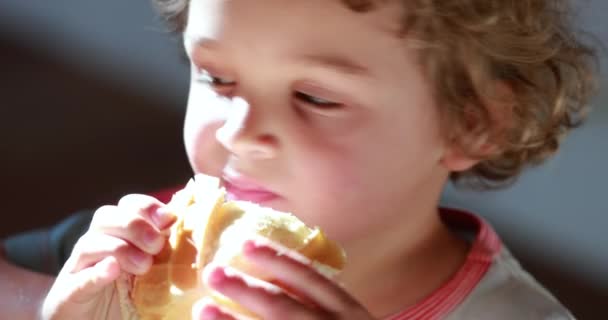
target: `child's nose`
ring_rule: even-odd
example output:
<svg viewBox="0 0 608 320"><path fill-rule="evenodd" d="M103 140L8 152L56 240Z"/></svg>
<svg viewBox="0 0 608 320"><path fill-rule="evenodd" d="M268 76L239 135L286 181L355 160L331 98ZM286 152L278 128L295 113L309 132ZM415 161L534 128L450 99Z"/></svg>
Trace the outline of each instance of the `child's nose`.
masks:
<svg viewBox="0 0 608 320"><path fill-rule="evenodd" d="M226 149L238 157L258 159L270 159L276 156L278 144L276 137L269 133L264 132L262 121L258 115L252 115L250 106L245 100L236 96L233 100L224 125L216 131L216 138Z"/></svg>

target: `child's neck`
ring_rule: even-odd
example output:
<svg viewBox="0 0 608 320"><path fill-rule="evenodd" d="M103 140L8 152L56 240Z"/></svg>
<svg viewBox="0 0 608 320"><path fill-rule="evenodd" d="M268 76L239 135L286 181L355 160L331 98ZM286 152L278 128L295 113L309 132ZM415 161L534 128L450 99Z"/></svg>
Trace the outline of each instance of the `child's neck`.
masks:
<svg viewBox="0 0 608 320"><path fill-rule="evenodd" d="M437 289L457 271L464 262L468 248L465 241L454 236L441 221L437 207L432 207L423 212L417 212L415 223L403 221L395 224L393 229L385 229L382 233L370 236L346 247L348 254L348 266L340 276L340 280L351 294L366 306L374 316L379 317L390 315L416 303Z"/></svg>

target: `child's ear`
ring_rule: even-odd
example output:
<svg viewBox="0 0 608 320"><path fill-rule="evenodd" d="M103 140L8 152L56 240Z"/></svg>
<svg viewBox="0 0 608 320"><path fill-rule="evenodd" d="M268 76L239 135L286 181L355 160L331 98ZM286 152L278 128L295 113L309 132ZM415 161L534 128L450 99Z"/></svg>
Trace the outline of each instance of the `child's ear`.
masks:
<svg viewBox="0 0 608 320"><path fill-rule="evenodd" d="M443 165L445 169L451 172L462 172L470 169L483 159L489 157L497 152L497 147L487 142L481 144L477 149L478 158L466 152L461 145L455 143L445 149L444 153L440 161L441 165Z"/></svg>
<svg viewBox="0 0 608 320"><path fill-rule="evenodd" d="M460 148L450 148L446 150L446 151L440 161L444 168L448 171L452 172L456 172L465 171L473 167L478 161L472 158L465 155Z"/></svg>
<svg viewBox="0 0 608 320"><path fill-rule="evenodd" d="M482 98L485 110L490 115L487 117L478 117L474 111L465 113L470 117L464 120L463 128L455 135L460 138L452 138L446 146L440 163L448 170L452 172L466 171L474 166L481 161L487 159L494 157L500 154L504 147L506 134L513 125L513 115L515 98L512 90L506 83L498 82L486 89ZM486 126L479 128L481 121L486 121L481 124Z"/></svg>

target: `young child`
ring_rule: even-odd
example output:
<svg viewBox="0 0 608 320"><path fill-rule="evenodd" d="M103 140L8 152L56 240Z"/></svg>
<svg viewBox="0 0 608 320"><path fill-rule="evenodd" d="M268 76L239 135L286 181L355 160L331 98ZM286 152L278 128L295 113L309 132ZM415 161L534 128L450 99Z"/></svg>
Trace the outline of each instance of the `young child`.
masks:
<svg viewBox="0 0 608 320"><path fill-rule="evenodd" d="M301 1L267 0L262 1L158 0L157 4L183 33L185 48L192 65L191 86L184 132L186 149L193 171L219 177L231 198L251 201L296 215L309 225L317 225L346 249L349 264L336 280L330 281L289 255L276 255L273 247L251 240L243 249L246 257L316 303L317 308L310 308L282 293L247 284L248 277L222 265L206 272L208 285L267 319L573 319L571 314L519 266L486 222L469 213L437 208L441 191L449 179L493 187L513 180L526 165L539 163L558 149L560 138L581 119L590 90L592 51L576 39L567 18L567 3L555 0L505 1L501 0L417 1L313 0ZM42 314L45 319L120 319L112 282L121 271L144 274L164 242L164 231L174 220L162 201L151 196L128 195L116 205L98 209L87 232L79 240L45 300ZM193 310L193 319L231 319L239 317L203 300Z"/></svg>

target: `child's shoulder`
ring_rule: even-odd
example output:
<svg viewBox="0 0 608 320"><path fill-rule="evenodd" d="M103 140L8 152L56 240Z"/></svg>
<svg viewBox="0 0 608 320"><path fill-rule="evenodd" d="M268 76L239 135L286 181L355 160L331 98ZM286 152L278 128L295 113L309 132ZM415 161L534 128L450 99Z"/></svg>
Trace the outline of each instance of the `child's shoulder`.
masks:
<svg viewBox="0 0 608 320"><path fill-rule="evenodd" d="M520 265L507 249L503 246L499 255L495 257L492 264L475 288L469 295L446 319L452 320L463 319L493 319L497 320L518 319L574 319L571 313L552 295L528 273Z"/></svg>
<svg viewBox="0 0 608 320"><path fill-rule="evenodd" d="M437 290L415 305L389 318L390 320L425 319L465 320L476 319L510 320L515 319L571 320L575 318L561 304L528 273L524 270L502 242L490 224L480 217L461 210L443 208L440 212L443 222L454 232L469 242L470 248L464 263L452 277Z"/></svg>
<svg viewBox="0 0 608 320"><path fill-rule="evenodd" d="M447 210L442 215L447 224L464 232L468 230L475 233L467 261L460 271L462 280L457 287L470 289L469 293L458 302L449 313L445 320L474 319L493 319L497 320L518 319L575 319L568 310L548 291L527 272L512 255L506 246L502 244L498 236L491 226L484 220L469 213L453 210Z"/></svg>

